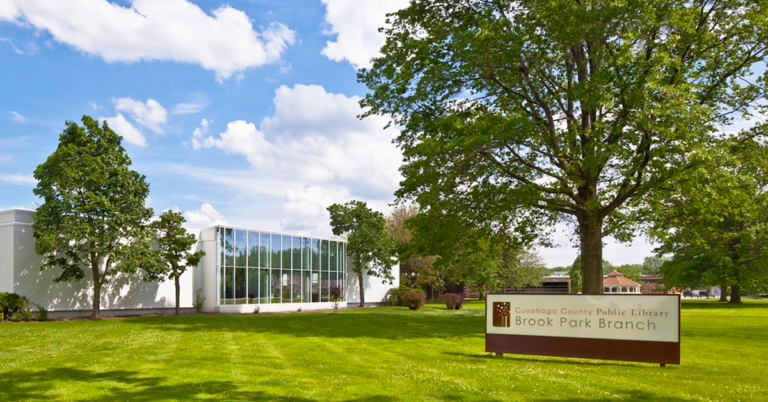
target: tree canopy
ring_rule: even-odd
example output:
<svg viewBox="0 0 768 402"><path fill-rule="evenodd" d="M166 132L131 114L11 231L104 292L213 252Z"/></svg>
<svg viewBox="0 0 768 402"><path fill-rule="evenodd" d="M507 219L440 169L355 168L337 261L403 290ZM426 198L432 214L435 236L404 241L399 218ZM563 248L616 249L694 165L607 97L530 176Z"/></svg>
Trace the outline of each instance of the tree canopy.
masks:
<svg viewBox="0 0 768 402"><path fill-rule="evenodd" d="M204 255L205 251L190 252L191 248L197 241L196 237L192 234L187 232L183 226L185 219L181 212L165 211L160 215L158 219L150 224L150 230L154 232L160 264L146 264L143 268L146 273L145 279L155 281L173 278L175 285L175 314L179 316L180 284L179 279L187 269L196 267Z"/></svg>
<svg viewBox="0 0 768 402"><path fill-rule="evenodd" d="M386 230L386 220L382 213L371 210L365 202L354 200L343 204L334 204L328 207L331 219L331 224L334 235L340 236L344 235L347 239L347 253L352 261L352 271L357 274L360 296L360 306L365 307L364 275L380 278L385 282L394 280L391 271L395 262L395 246L393 238L389 236Z"/></svg>
<svg viewBox="0 0 768 402"><path fill-rule="evenodd" d="M400 274L401 282L411 288L426 286L436 287L443 285L442 277L438 273L434 265L438 257L433 255L422 255L416 249L411 231L408 227L406 221L417 216L418 208L411 204L407 205L403 204L395 207L393 211L387 218L387 232L394 239L400 265Z"/></svg>
<svg viewBox="0 0 768 402"><path fill-rule="evenodd" d="M403 178L397 197L419 203L426 220L451 214L471 226L491 229L499 233L512 231L523 243L546 238L555 222L573 222L580 237L584 294L602 294L602 240L606 235L628 241L634 234L637 206L648 192L672 180L708 158L711 149L719 147L715 129L750 107L765 92L766 76L755 76L751 67L766 60L768 45L768 3L744 0L652 1L638 2L609 1L413 0L409 7L391 15L383 30L387 39L371 69L360 71L359 78L371 91L361 103L369 108L365 115L386 115L402 130L396 142L404 153Z"/></svg>
<svg viewBox="0 0 768 402"><path fill-rule="evenodd" d="M34 217L33 229L36 253L45 257L42 269L60 268L61 272L54 281L79 281L85 279L86 270L90 270L93 283L92 318L99 318L101 288L118 272L135 273L141 264L138 260L147 254L149 246L147 239L146 223L153 215L152 209L145 206L145 200L150 190L144 176L130 169L131 161L121 143L121 137L112 131L105 121L102 125L88 116L82 116L82 127L71 121L66 122L67 126L60 136L58 148L34 171L34 177L39 181L33 193L43 199Z"/></svg>

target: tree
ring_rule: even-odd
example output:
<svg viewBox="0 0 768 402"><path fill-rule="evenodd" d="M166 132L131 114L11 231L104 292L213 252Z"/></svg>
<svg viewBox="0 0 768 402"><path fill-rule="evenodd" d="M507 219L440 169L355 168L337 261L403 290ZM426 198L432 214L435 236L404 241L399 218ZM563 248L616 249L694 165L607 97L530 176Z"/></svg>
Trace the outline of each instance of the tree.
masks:
<svg viewBox="0 0 768 402"><path fill-rule="evenodd" d="M581 257L579 254L570 268L568 275L570 276L571 284L571 293L575 294L579 293L582 287L582 277L581 273L582 267L581 261Z"/></svg>
<svg viewBox="0 0 768 402"><path fill-rule="evenodd" d="M148 264L143 267L146 274L145 279L155 281L173 278L175 286L175 314L179 316L180 284L180 277L188 268L197 266L204 255L204 251L189 252L191 248L198 241L193 234L187 232L183 225L185 219L180 212L166 211L160 215L159 220L152 222L149 227L156 235L157 250L160 264Z"/></svg>
<svg viewBox="0 0 768 402"><path fill-rule="evenodd" d="M38 182L34 194L44 199L34 216L33 233L36 240L35 251L46 259L40 269L62 268L62 272L53 281L79 281L84 279L86 268L92 272L93 288L92 318L99 318L102 287L118 272L135 273L140 264L138 260L148 252L146 223L153 213L144 203L150 189L144 176L130 169L131 161L121 143L121 137L114 133L105 122L102 126L90 117L83 115L81 128L74 122L66 122L67 126L60 136L58 148L33 173Z"/></svg>
<svg viewBox="0 0 768 402"><path fill-rule="evenodd" d="M392 282L393 278L391 273L391 269L394 262L394 241L388 234L386 230L386 221L382 213L370 210L365 202L353 200L343 205L339 204L334 204L328 207L331 218L331 224L334 235L347 237L347 252L352 260L352 270L358 277L360 293L360 307L365 307L364 274Z"/></svg>
<svg viewBox="0 0 768 402"><path fill-rule="evenodd" d="M433 287L441 285L441 280L435 269L434 264L437 259L437 256L422 256L416 251L412 245L412 235L411 231L406 224L407 220L414 217L418 214L418 208L413 205L399 205L393 211L391 215L387 217L387 231L391 237L395 240L400 268L401 281L411 288L424 285Z"/></svg>
<svg viewBox="0 0 768 402"><path fill-rule="evenodd" d="M622 273L624 277L638 283L640 282L640 277L642 274L642 264L625 264L615 268L618 272Z"/></svg>
<svg viewBox="0 0 768 402"><path fill-rule="evenodd" d="M651 216L650 234L661 243L658 252L672 254L672 258L660 267L666 285L680 288L719 285L724 292L731 286L731 303L740 303L742 290L762 290L768 288L768 217L764 212L768 206L768 194L765 190L768 184L768 148L758 136L764 136L765 131L754 130L727 139L728 147L714 157L711 163L689 171L685 178L649 194L650 205L647 213Z"/></svg>
<svg viewBox="0 0 768 402"><path fill-rule="evenodd" d="M645 257L642 268L642 273L646 275L657 275L660 269L664 262L669 261L668 257L653 256Z"/></svg>
<svg viewBox="0 0 768 402"><path fill-rule="evenodd" d="M556 221L575 222L582 255L583 293L602 294L602 238L609 235L626 242L632 237L636 221L635 210L649 191L671 181L706 158L716 125L727 124L735 113L743 111L765 90L765 81L753 77L751 67L765 61L768 50L768 3L747 0L651 1L640 2L596 1L495 1L412 0L409 7L392 14L384 31L387 39L371 69L361 71L358 77L371 91L361 103L370 115L386 115L402 130L396 141L404 153L403 180L396 196L419 203L425 216L459 215L474 226L514 233L525 240L546 237Z"/></svg>

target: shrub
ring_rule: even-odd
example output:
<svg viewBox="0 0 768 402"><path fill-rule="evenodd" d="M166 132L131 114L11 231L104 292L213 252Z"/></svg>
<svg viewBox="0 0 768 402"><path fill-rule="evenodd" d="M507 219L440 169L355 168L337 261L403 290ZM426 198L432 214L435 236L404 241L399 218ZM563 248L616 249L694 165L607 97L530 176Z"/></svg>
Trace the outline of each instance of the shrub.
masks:
<svg viewBox="0 0 768 402"><path fill-rule="evenodd" d="M16 317L19 321L23 321L26 322L31 321L34 315L32 311L27 309L28 308L22 308L16 313Z"/></svg>
<svg viewBox="0 0 768 402"><path fill-rule="evenodd" d="M195 298L193 304L194 307L197 313L200 313L203 307L206 298L203 294L203 288L196 288L195 291Z"/></svg>
<svg viewBox="0 0 768 402"><path fill-rule="evenodd" d="M425 304L426 298L423 292L419 291L408 291L401 295L400 298L402 305L409 307L410 310L418 310Z"/></svg>
<svg viewBox="0 0 768 402"><path fill-rule="evenodd" d="M438 301L442 302L446 304L447 309L452 310L460 310L465 300L465 295L458 293L445 293L439 297Z"/></svg>
<svg viewBox="0 0 768 402"><path fill-rule="evenodd" d="M0 293L0 307L2 311L4 318L9 320L13 318L14 315L23 310L24 310L29 302L27 298L23 296L13 293Z"/></svg>
<svg viewBox="0 0 768 402"><path fill-rule="evenodd" d="M425 296L423 290L415 288L410 288L406 285L402 284L396 288L392 288L386 293L385 299L390 306L408 306L402 302L402 297L405 293L410 292L418 292Z"/></svg>
<svg viewBox="0 0 768 402"><path fill-rule="evenodd" d="M329 290L330 296L330 301L335 302L342 300L342 292L341 287L334 285L332 286L331 286Z"/></svg>
<svg viewBox="0 0 768 402"><path fill-rule="evenodd" d="M37 313L35 313L35 319L38 321L46 321L47 319L48 314L48 310L44 307L35 303L30 303L33 305L37 308Z"/></svg>

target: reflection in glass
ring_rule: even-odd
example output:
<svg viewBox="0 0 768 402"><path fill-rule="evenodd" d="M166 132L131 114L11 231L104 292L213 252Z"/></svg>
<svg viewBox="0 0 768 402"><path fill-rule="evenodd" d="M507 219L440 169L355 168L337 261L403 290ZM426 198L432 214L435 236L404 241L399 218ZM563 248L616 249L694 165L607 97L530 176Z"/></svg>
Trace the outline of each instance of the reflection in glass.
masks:
<svg viewBox="0 0 768 402"><path fill-rule="evenodd" d="M301 237L293 237L292 244L292 269L301 269Z"/></svg>
<svg viewBox="0 0 768 402"><path fill-rule="evenodd" d="M330 273L322 271L321 290L321 301L324 302L328 302L329 300L329 274Z"/></svg>
<svg viewBox="0 0 768 402"><path fill-rule="evenodd" d="M225 270L226 271L225 276L226 281L225 282L225 294L226 304L234 304L234 289L233 285L234 281L234 267L226 267Z"/></svg>
<svg viewBox="0 0 768 402"><path fill-rule="evenodd" d="M326 273L329 269L329 241L323 239L322 244L322 252L321 257L322 271Z"/></svg>
<svg viewBox="0 0 768 402"><path fill-rule="evenodd" d="M291 270L282 270L282 303L291 303Z"/></svg>
<svg viewBox="0 0 768 402"><path fill-rule="evenodd" d="M225 299L225 286L226 282L225 267L221 265L220 269L219 284L220 282L219 293L219 299L220 297L219 304L221 305L226 304Z"/></svg>
<svg viewBox="0 0 768 402"><path fill-rule="evenodd" d="M271 283L272 287L271 292L272 296L271 301L273 303L281 303L281 280L280 269L271 269Z"/></svg>
<svg viewBox="0 0 768 402"><path fill-rule="evenodd" d="M234 229L225 229L225 250L226 258L225 265L229 267L234 265Z"/></svg>
<svg viewBox="0 0 768 402"><path fill-rule="evenodd" d="M219 231L220 238L219 243L219 254L220 256L219 261L219 265L223 267L225 264L225 230L222 228L220 228Z"/></svg>
<svg viewBox="0 0 768 402"><path fill-rule="evenodd" d="M291 247L292 241L290 236L282 236L282 268L286 268L291 269L291 254L292 256Z"/></svg>
<svg viewBox="0 0 768 402"><path fill-rule="evenodd" d="M247 295L246 291L247 287L247 283L246 268L236 268L235 277L235 304L245 304L247 301Z"/></svg>
<svg viewBox="0 0 768 402"><path fill-rule="evenodd" d="M235 266L240 267L246 267L246 259L247 255L246 242L247 232L242 230L235 230Z"/></svg>
<svg viewBox="0 0 768 402"><path fill-rule="evenodd" d="M336 272L337 270L337 242L330 242L330 271L332 272Z"/></svg>
<svg viewBox="0 0 768 402"><path fill-rule="evenodd" d="M248 268L248 304L258 304L258 294L259 288L258 284L259 276L257 268Z"/></svg>
<svg viewBox="0 0 768 402"><path fill-rule="evenodd" d="M271 268L280 268L281 259L280 258L281 236L277 234L272 234L271 237Z"/></svg>
<svg viewBox="0 0 768 402"><path fill-rule="evenodd" d="M253 268L258 267L259 239L259 232L248 231L248 257L247 266Z"/></svg>
<svg viewBox="0 0 768 402"><path fill-rule="evenodd" d="M301 277L301 271L297 270L293 270L291 278L291 285L292 303L299 303L302 301L301 294L301 286L302 282Z"/></svg>
<svg viewBox="0 0 768 402"><path fill-rule="evenodd" d="M311 240L312 244L312 271L319 271L320 269L320 241L317 239L313 239Z"/></svg>
<svg viewBox="0 0 768 402"><path fill-rule="evenodd" d="M264 268L270 268L270 235L267 233L261 233L259 237L260 237L260 241L259 250L260 256L259 267Z"/></svg>
<svg viewBox="0 0 768 402"><path fill-rule="evenodd" d="M260 269L259 272L259 295L258 295L260 303L264 304L270 302L271 290L271 278L269 269Z"/></svg>
<svg viewBox="0 0 768 402"><path fill-rule="evenodd" d="M302 271L303 279L303 285L302 302L308 303L312 301L311 282L311 275L310 271Z"/></svg>
<svg viewBox="0 0 768 402"><path fill-rule="evenodd" d="M310 240L309 238L302 238L302 270L309 270L310 268L311 257Z"/></svg>
<svg viewBox="0 0 768 402"><path fill-rule="evenodd" d="M319 272L312 271L312 302L320 302L320 279Z"/></svg>
<svg viewBox="0 0 768 402"><path fill-rule="evenodd" d="M339 286L337 279L337 275L339 275L335 272L331 272L330 274L330 278L329 289L332 289L333 289ZM329 294L330 294L330 290L329 290Z"/></svg>

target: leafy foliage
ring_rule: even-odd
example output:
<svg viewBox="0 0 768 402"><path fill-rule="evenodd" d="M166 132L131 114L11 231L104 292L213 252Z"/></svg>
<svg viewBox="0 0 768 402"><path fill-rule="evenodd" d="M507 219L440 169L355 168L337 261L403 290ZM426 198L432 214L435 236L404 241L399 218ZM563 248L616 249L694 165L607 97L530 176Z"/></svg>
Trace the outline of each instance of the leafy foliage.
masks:
<svg viewBox="0 0 768 402"><path fill-rule="evenodd" d="M447 309L452 310L460 310L465 300L465 296L460 293L445 293L439 297L438 301L446 304Z"/></svg>
<svg viewBox="0 0 768 402"><path fill-rule="evenodd" d="M16 314L24 310L30 301L24 296L13 293L0 293L0 308L2 312L3 319L9 320L13 319Z"/></svg>
<svg viewBox="0 0 768 402"><path fill-rule="evenodd" d="M734 114L744 111L765 93L766 75L753 76L752 66L765 62L768 51L768 3L745 0L598 2L413 0L409 7L392 14L383 31L387 39L371 69L362 71L358 77L371 91L362 102L370 115L388 115L402 130L396 142L404 153L403 181L396 196L419 204L427 220L454 215L470 226L507 234L510 230L526 245L536 238L545 239L556 222L575 223L581 249L584 294L602 294L602 238L610 235L628 241L634 234L636 208L649 191L674 181L687 170L709 158L709 150L720 146L713 140L716 125L729 123Z"/></svg>
<svg viewBox="0 0 768 402"><path fill-rule="evenodd" d="M158 220L151 223L149 228L156 234L157 254L152 258L145 258L143 268L146 273L145 280L156 281L174 279L176 294L175 314L179 316L179 309L180 287L179 278L188 268L197 266L205 255L203 251L190 252L191 247L198 241L193 234L187 232L183 226L185 219L182 213L168 210L161 214Z"/></svg>
<svg viewBox="0 0 768 402"><path fill-rule="evenodd" d="M423 256L415 249L413 241L413 236L407 224L407 220L415 217L418 213L418 208L414 205L407 205L403 204L397 206L392 213L387 218L387 231L391 237L395 240L400 268L400 272L401 282L410 287L425 286L435 287L443 285L443 279L434 266L438 256Z"/></svg>
<svg viewBox="0 0 768 402"><path fill-rule="evenodd" d="M85 279L85 269L91 270L93 285L92 317L99 317L101 289L117 272L135 273L141 264L139 259L148 254L149 244L145 223L152 215L152 209L144 206L149 189L144 176L130 169L131 161L121 143L121 137L112 131L105 121L102 126L90 117L83 115L81 128L74 122L66 122L67 126L60 136L58 148L33 172L38 184L33 193L44 200L34 216L33 230L36 253L46 257L41 269L57 268L62 270L54 281L79 281Z"/></svg>
<svg viewBox="0 0 768 402"><path fill-rule="evenodd" d="M347 237L347 252L352 260L352 270L358 277L360 293L360 307L365 306L363 275L377 277L390 282L394 279L391 273L391 269L394 262L394 241L388 234L386 230L386 221L382 213L370 210L365 202L353 200L345 204L334 204L328 207L331 218L331 224L334 235Z"/></svg>
<svg viewBox="0 0 768 402"><path fill-rule="evenodd" d="M400 298L402 305L407 307L411 310L419 310L425 305L426 301L425 295L420 291L410 291L403 294Z"/></svg>

